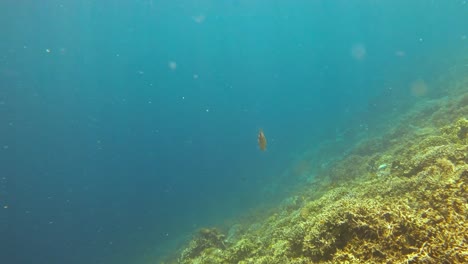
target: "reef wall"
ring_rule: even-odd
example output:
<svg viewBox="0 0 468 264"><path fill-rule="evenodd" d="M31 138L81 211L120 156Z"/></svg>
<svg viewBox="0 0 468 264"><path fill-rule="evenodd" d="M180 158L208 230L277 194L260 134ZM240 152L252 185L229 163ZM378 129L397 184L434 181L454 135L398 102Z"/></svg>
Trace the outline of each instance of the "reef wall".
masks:
<svg viewBox="0 0 468 264"><path fill-rule="evenodd" d="M227 230L207 228L199 230L180 252L177 259L167 260L166 263L253 263L257 264L304 263L468 263L468 84L468 78L459 75L456 81L444 82L448 87L444 97L425 101L406 113L382 136L362 140L341 160L336 162L317 176L317 181L311 183L268 215L258 218L254 221L236 224Z"/></svg>

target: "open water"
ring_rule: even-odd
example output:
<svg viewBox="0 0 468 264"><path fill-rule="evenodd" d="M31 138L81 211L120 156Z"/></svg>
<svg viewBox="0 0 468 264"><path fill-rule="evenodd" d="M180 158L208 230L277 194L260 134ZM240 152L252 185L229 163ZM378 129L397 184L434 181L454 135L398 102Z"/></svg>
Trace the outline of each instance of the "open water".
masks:
<svg viewBox="0 0 468 264"><path fill-rule="evenodd" d="M274 205L309 175L291 168L300 157L326 142L340 141L345 146L374 131L391 116L399 115L416 102L436 96L441 92L432 86L438 75L468 53L468 3L464 0L364 1L196 0L73 1L69 0L2 0L0 6L0 261L6 264L39 263L56 264L103 263L154 263L154 259L171 253L193 231L204 226L224 224L251 211ZM257 147L257 132L263 130L268 141L267 150L263 152Z"/></svg>

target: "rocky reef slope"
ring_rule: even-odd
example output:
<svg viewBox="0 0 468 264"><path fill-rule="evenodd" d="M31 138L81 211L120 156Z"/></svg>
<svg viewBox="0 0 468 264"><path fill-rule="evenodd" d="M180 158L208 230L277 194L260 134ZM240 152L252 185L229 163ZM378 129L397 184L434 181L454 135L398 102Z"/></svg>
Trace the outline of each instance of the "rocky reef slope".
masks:
<svg viewBox="0 0 468 264"><path fill-rule="evenodd" d="M344 158L319 175L315 181L270 214L254 222L238 224L223 232L215 228L201 229L180 252L178 259L167 263L253 263L257 264L304 263L468 263L468 84L468 79L453 84L447 96L424 103L410 111L391 129L380 137L363 140Z"/></svg>

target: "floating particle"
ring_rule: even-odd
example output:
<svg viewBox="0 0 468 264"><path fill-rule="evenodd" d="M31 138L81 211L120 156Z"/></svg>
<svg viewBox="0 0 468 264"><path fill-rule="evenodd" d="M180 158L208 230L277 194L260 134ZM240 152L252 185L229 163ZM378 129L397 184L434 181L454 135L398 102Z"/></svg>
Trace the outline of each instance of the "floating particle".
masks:
<svg viewBox="0 0 468 264"><path fill-rule="evenodd" d="M360 43L358 43L354 45L353 46L351 49L351 55L354 59L359 60L363 60L365 57L367 53L364 44Z"/></svg>
<svg viewBox="0 0 468 264"><path fill-rule="evenodd" d="M428 87L424 80L420 79L417 80L411 83L410 87L410 91L412 95L418 97L422 97L426 95L428 91Z"/></svg>
<svg viewBox="0 0 468 264"><path fill-rule="evenodd" d="M200 15L194 16L192 16L193 21L195 21L196 23L200 23L199 24L204 22L206 17L205 15L201 14Z"/></svg>
<svg viewBox="0 0 468 264"><path fill-rule="evenodd" d="M395 55L398 57L402 57L406 56L406 53L405 52L401 50L397 50L396 52L395 50Z"/></svg>
<svg viewBox="0 0 468 264"><path fill-rule="evenodd" d="M177 66L177 63L174 61L169 61L168 63L168 67L172 70L176 70Z"/></svg>
<svg viewBox="0 0 468 264"><path fill-rule="evenodd" d="M199 75L198 74L194 74L193 77L194 79L198 79L199 77Z"/></svg>
<svg viewBox="0 0 468 264"><path fill-rule="evenodd" d="M52 51L49 49L45 49L46 53L50 53Z"/></svg>

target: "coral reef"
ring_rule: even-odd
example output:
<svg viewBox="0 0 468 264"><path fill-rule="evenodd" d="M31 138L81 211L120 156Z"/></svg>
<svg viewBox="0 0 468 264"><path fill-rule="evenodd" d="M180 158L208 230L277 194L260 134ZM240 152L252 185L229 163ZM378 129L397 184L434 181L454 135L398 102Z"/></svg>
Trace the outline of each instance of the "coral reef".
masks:
<svg viewBox="0 0 468 264"><path fill-rule="evenodd" d="M450 99L443 98L429 102L423 107L417 107L399 120L398 124L384 135L361 142L341 160L333 163L328 170L320 172L319 181L309 185L270 214L249 223L241 223L232 227L225 235L217 229L201 229L181 252L179 258L173 263L239 263L243 264L308 263L468 263L468 119L468 81L458 82Z"/></svg>

